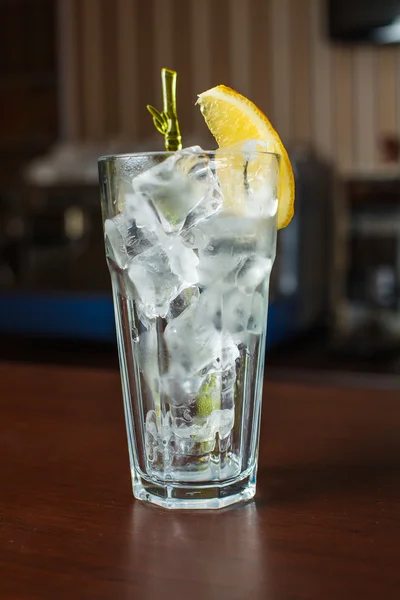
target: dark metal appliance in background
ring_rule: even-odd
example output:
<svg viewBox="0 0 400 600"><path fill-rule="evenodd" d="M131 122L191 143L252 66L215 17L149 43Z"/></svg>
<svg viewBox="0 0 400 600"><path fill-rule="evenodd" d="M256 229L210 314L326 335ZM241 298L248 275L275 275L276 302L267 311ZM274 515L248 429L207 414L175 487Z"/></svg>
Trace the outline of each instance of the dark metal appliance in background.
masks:
<svg viewBox="0 0 400 600"><path fill-rule="evenodd" d="M391 171L353 175L347 182L348 211L349 219L346 267L343 273L343 317L338 337L338 344L345 352L368 357L394 352L398 354L400 347L400 179L397 167Z"/></svg>

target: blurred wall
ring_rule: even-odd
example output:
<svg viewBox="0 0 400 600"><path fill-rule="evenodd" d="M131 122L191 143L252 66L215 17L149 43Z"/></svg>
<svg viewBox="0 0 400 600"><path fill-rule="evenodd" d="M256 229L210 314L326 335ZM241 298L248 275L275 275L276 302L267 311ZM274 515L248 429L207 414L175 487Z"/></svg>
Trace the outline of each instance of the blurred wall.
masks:
<svg viewBox="0 0 400 600"><path fill-rule="evenodd" d="M219 83L228 84L251 98L267 113L285 141L312 143L321 153L336 160L342 169L379 165L379 140L383 134L400 134L400 50L396 48L343 47L330 45L324 30L325 0L60 0L60 62L62 69L61 103L62 127L65 137L72 139L99 140L123 134L133 140L142 141L154 132L145 108L147 102L160 106L160 68L164 66L176 69L179 75L178 97L182 133L200 135L205 127L198 110L193 107L197 93Z"/></svg>
<svg viewBox="0 0 400 600"><path fill-rule="evenodd" d="M45 152L58 136L56 44L55 33L56 0L0 0L0 104L1 110L0 145L0 166L1 194L4 189L4 184L18 171L19 165L35 155Z"/></svg>

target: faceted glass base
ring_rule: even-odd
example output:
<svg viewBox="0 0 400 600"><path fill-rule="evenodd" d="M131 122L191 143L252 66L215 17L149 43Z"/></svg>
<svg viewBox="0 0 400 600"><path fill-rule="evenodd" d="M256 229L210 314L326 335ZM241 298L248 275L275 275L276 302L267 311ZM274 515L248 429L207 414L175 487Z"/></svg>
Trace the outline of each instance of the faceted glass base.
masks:
<svg viewBox="0 0 400 600"><path fill-rule="evenodd" d="M196 484L184 483L163 484L148 480L134 471L132 472L133 492L136 499L152 503L167 509L218 509L250 500L255 496L256 488L256 469L254 468L250 473L243 477L223 483Z"/></svg>

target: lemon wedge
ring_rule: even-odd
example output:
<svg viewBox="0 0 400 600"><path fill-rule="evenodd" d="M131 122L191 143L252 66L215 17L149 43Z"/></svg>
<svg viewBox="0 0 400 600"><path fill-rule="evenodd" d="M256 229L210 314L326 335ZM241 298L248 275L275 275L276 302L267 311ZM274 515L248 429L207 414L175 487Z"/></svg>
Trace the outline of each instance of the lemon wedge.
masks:
<svg viewBox="0 0 400 600"><path fill-rule="evenodd" d="M247 140L260 140L266 143L267 151L280 154L280 163L278 199L278 229L286 227L290 222L294 213L295 184L292 166L286 150L279 136L268 119L257 106L248 99L234 90L224 85L220 85L198 95L198 103L209 130L216 140L220 148L230 147Z"/></svg>

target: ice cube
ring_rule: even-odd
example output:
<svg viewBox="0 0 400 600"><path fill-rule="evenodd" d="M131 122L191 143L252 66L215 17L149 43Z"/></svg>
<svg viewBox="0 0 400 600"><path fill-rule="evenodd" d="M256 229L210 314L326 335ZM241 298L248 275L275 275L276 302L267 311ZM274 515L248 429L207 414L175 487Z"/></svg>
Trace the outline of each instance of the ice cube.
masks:
<svg viewBox="0 0 400 600"><path fill-rule="evenodd" d="M156 245L135 257L130 264L128 274L135 287L143 312L150 318L158 316L165 317L168 311L170 302L178 295L184 286L178 276L172 271L169 259L161 245Z"/></svg>
<svg viewBox="0 0 400 600"><path fill-rule="evenodd" d="M157 239L154 233L145 228L139 229L134 220L127 218L125 214L121 213L112 219L106 219L104 226L106 242L106 247L111 257L121 269L125 269L133 258L153 245Z"/></svg>
<svg viewBox="0 0 400 600"><path fill-rule="evenodd" d="M266 218L271 218L275 221L278 208L277 187L279 179L279 158L274 154L272 154L267 142L258 140L246 140L242 145L241 149L246 158L246 190L247 194L246 211L248 216ZM255 156L253 152L259 152Z"/></svg>
<svg viewBox="0 0 400 600"><path fill-rule="evenodd" d="M185 310L187 309L192 302L196 302L198 299L200 294L198 286L191 286L186 288L171 302L166 318L168 321L177 317Z"/></svg>
<svg viewBox="0 0 400 600"><path fill-rule="evenodd" d="M172 406L177 407L181 406L188 407L194 402L203 382L205 377L199 374L188 375L186 370L176 362L170 361L170 367L168 373L163 376L162 381L162 391L167 395Z"/></svg>
<svg viewBox="0 0 400 600"><path fill-rule="evenodd" d="M178 365L186 371L186 376L199 375L204 377L215 370L219 370L234 361L238 355L238 349L229 333L223 332L216 326L218 307L213 304L216 297L209 297L204 293L176 318L169 322L164 333L170 357L171 363Z"/></svg>
<svg viewBox="0 0 400 600"><path fill-rule="evenodd" d="M210 187L209 191L205 193L203 200L190 212L185 222L184 227L185 229L190 231L190 229L203 220L218 212L221 208L223 203L223 198L216 181L215 182L209 182ZM213 190L214 183L216 187Z"/></svg>
<svg viewBox="0 0 400 600"><path fill-rule="evenodd" d="M147 227L136 228L135 236L129 248L133 248L132 256L128 257L124 264L129 267L128 274L135 287L141 309L147 317L151 318L157 316L165 317L168 311L169 304L180 292L198 281L197 267L199 260L195 252L183 244L182 240L178 236L167 235L161 230L157 232L148 230ZM140 250L140 254L136 253Z"/></svg>
<svg viewBox="0 0 400 600"><path fill-rule="evenodd" d="M220 354L198 372L203 382L211 375L217 376L219 381L226 369L236 368L235 362L240 354L237 346L232 336L229 335L229 339L226 334L223 339L221 335L220 347L222 347Z"/></svg>
<svg viewBox="0 0 400 600"><path fill-rule="evenodd" d="M262 331L265 322L267 318L267 313L266 306L267 302L260 293L256 292L251 295L246 295L236 289L231 292L224 297L223 311L222 316L222 327L224 331L228 331L236 343L247 343L249 333L259 335Z"/></svg>
<svg viewBox="0 0 400 600"><path fill-rule="evenodd" d="M272 260L261 256L253 255L245 260L238 272L236 276L236 283L239 290L248 295L252 294L261 283L269 277L272 267Z"/></svg>
<svg viewBox="0 0 400 600"><path fill-rule="evenodd" d="M196 224L220 211L223 206L223 197L219 181L210 165L209 158L198 162L191 175L201 184L204 192L202 200L189 212L184 224L184 230L191 230Z"/></svg>
<svg viewBox="0 0 400 600"><path fill-rule="evenodd" d="M214 241L226 252L237 254L256 249L258 246L258 237L262 234L264 226L260 219L241 217L232 214L228 211L224 211L211 218L206 219L197 225L210 242Z"/></svg>
<svg viewBox="0 0 400 600"><path fill-rule="evenodd" d="M160 238L162 241L163 248L169 259L171 270L187 285L191 285L197 283L198 277L197 267L199 263L199 259L196 253L191 249L184 245L182 240L179 237L164 235Z"/></svg>
<svg viewBox="0 0 400 600"><path fill-rule="evenodd" d="M272 218L275 224L278 206L277 189L279 178L279 159L277 155L273 154L268 146L268 142L257 140L247 140L229 147L219 150L221 165L219 171L223 193L226 199L226 205L231 205L238 208L243 216L259 218ZM228 154L232 151L231 158Z"/></svg>
<svg viewBox="0 0 400 600"><path fill-rule="evenodd" d="M170 321L165 330L164 334L170 357L170 361L179 365L184 368L188 376L196 374L207 365L216 359L221 353L221 338L220 334L209 320L197 310L200 301L195 301L182 313L176 318Z"/></svg>
<svg viewBox="0 0 400 600"><path fill-rule="evenodd" d="M156 412L155 410L149 410L146 415L145 424L145 441L146 455L149 462L154 465L158 460L162 466L167 455L172 452L173 437L173 419L171 414L169 411L164 415Z"/></svg>
<svg viewBox="0 0 400 600"><path fill-rule="evenodd" d="M139 328L140 332L150 332L154 327L156 323L156 319L155 316L149 317L145 312L143 303L137 297L137 292L135 287L128 275L126 279L130 286L130 292L129 297L134 299L134 307L135 319Z"/></svg>
<svg viewBox="0 0 400 600"><path fill-rule="evenodd" d="M125 194L125 198L124 202L125 206L124 211L128 218L135 220L137 227L141 228L144 227L151 231L158 232L162 229L159 217L148 197L140 192L136 191L134 192Z"/></svg>
<svg viewBox="0 0 400 600"><path fill-rule="evenodd" d="M276 228L276 219L278 207L278 201L276 188L274 188L268 181L264 181L257 186L257 187L250 185L247 191L247 214L252 217L259 217L265 219L269 218L273 220L273 224Z"/></svg>
<svg viewBox="0 0 400 600"><path fill-rule="evenodd" d="M196 146L174 153L163 162L142 173L133 179L132 183L134 195L146 199L149 205L153 206L163 227L166 232L180 232L189 213L209 195L209 186L208 181L204 174L207 170L209 159L198 146Z"/></svg>
<svg viewBox="0 0 400 600"><path fill-rule="evenodd" d="M215 409L207 417L194 417L190 422L186 422L181 418L174 419L172 425L172 429L177 439L181 438L189 440L193 443L204 442L214 440L218 432L222 439L226 438L232 429L234 424L234 410L225 410ZM209 452L213 447L207 449Z"/></svg>
<svg viewBox="0 0 400 600"><path fill-rule="evenodd" d="M242 261L242 257L219 252L217 248L210 243L208 246L199 252L199 263L197 271L198 275L198 280L201 285L209 286L224 278L229 278L229 276L234 276L235 272L240 268Z"/></svg>
<svg viewBox="0 0 400 600"><path fill-rule="evenodd" d="M182 232L182 236L181 237L184 244L188 247L192 249L204 249L207 245L208 240L204 232L202 232L199 228L194 226L188 230Z"/></svg>
<svg viewBox="0 0 400 600"><path fill-rule="evenodd" d="M237 346L234 342L232 336L227 332L222 332L222 343L221 366L224 371L234 365L236 360L239 356L239 352Z"/></svg>
<svg viewBox="0 0 400 600"><path fill-rule="evenodd" d="M262 231L260 231L260 223L255 219L241 219L221 214L215 217L206 220L197 226L207 240L207 246L198 250L199 258L199 265L198 269L199 281L202 285L208 286L223 279L230 280L240 268L245 259L255 253L262 238Z"/></svg>
<svg viewBox="0 0 400 600"><path fill-rule="evenodd" d="M203 320L210 323L220 332L222 328L221 313L223 299L223 295L229 288L222 282L220 281L215 284L205 289L200 296L197 311Z"/></svg>
<svg viewBox="0 0 400 600"><path fill-rule="evenodd" d="M234 364L239 355L235 337L231 335L232 331L236 333L237 327L241 332L243 327L238 327L237 322L231 323L230 319L224 321L224 313L230 315L233 310L233 298L238 294L237 290L224 282L220 281L206 289L200 296L197 309L197 313L202 316L202 321L211 323L220 334L220 345L221 351L218 357L218 361L216 365L217 370L229 368ZM228 309L226 306L226 300L228 297ZM207 372L211 370L208 364ZM233 319L237 318L235 313Z"/></svg>

